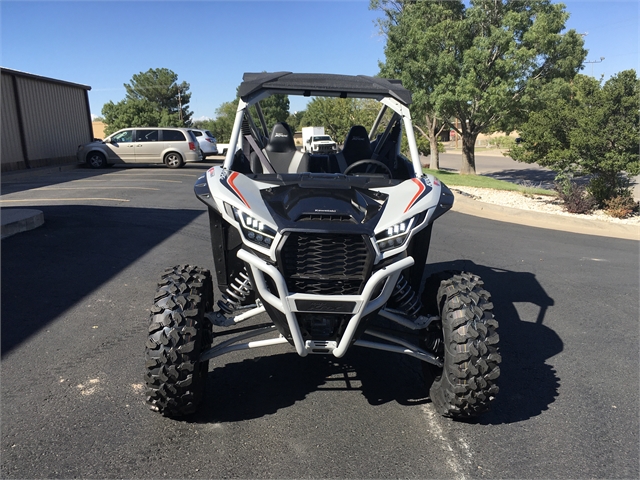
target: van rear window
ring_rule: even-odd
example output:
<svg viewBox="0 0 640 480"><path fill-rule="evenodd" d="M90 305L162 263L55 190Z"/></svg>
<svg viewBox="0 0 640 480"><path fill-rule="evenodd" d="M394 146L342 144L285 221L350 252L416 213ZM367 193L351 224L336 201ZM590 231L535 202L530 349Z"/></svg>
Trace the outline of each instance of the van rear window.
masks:
<svg viewBox="0 0 640 480"><path fill-rule="evenodd" d="M163 130L163 140L166 141L184 141L186 140L183 133L181 131L173 130Z"/></svg>

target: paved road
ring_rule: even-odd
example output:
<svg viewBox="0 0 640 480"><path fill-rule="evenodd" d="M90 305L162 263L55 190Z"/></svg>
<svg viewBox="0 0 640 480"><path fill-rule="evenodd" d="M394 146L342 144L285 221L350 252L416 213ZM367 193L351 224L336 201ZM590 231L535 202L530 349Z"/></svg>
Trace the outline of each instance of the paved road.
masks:
<svg viewBox="0 0 640 480"><path fill-rule="evenodd" d="M435 269L462 268L482 275L494 299L503 355L501 393L494 410L474 423L455 422L436 416L421 385L420 367L413 359L367 350L353 350L342 361L323 357L299 358L286 347L252 352L237 352L211 362L206 401L194 420L179 422L163 418L143 406L143 347L156 279L166 266L182 263L212 265L207 216L191 190L196 177L206 166L189 166L176 172L157 167L114 169L96 173L84 169L3 186L3 203L41 209L46 214L43 227L2 240L2 419L1 478L286 478L638 478L639 387L638 362L638 243L517 226L450 212L436 223L429 260Z"/></svg>
<svg viewBox="0 0 640 480"><path fill-rule="evenodd" d="M528 164L514 161L498 152L486 151L478 151L476 155L476 172L481 175L487 175L498 179L529 186L540 187L553 190L554 186L555 172L535 164ZM440 168L458 171L461 166L462 156L461 152L450 152L440 154ZM640 176L630 178L635 200L640 201ZM586 179L579 179L575 180L586 184Z"/></svg>

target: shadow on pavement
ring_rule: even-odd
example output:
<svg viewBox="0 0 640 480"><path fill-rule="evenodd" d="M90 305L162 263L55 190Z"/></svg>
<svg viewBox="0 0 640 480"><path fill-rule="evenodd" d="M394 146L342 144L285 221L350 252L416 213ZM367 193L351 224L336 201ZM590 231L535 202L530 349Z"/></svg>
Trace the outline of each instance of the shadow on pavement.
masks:
<svg viewBox="0 0 640 480"><path fill-rule="evenodd" d="M490 411L477 419L479 424L503 424L523 421L541 414L557 399L560 382L557 372L545 361L563 351L563 343L557 333L544 324L547 309L555 303L531 272L517 272L480 265L466 260L429 265L433 271L450 270L461 270L475 273L483 279L485 288L491 293L495 318L499 321L500 349L502 360L499 382L500 390L495 403ZM527 303L535 305L538 309L537 319L521 319L516 307L516 303Z"/></svg>
<svg viewBox="0 0 640 480"><path fill-rule="evenodd" d="M225 363L225 356L212 360L215 369L208 374L206 399L193 420L199 423L232 422L256 418L272 414L305 399L310 393L323 390L338 390L333 395L343 395L342 390L355 390L360 392L372 407L394 401L404 406L429 403L427 390L419 361L409 357L361 348L352 348L343 359L321 356L299 357L294 353L268 355L268 350L262 350L264 356L233 363ZM462 260L431 265L431 271L463 270L472 272L482 277L489 292L493 292L494 313L499 322L500 348L503 360L501 365L500 392L491 411L478 418L477 422L483 424L502 424L523 421L536 416L545 411L558 395L559 381L556 371L545 361L563 350L563 342L554 331L544 325L546 310L555 303L531 273L496 269ZM539 308L537 318L528 322L520 318L515 303L531 303Z"/></svg>
<svg viewBox="0 0 640 480"><path fill-rule="evenodd" d="M419 362L404 356L354 347L341 359L328 356L311 355L307 357L299 357L295 352L258 357L239 362L224 364L225 356L213 360L216 366L208 375L206 397L192 420L199 423L234 422L270 415L303 400L310 394L317 391L330 391L330 395L343 395L352 390L364 395L370 405L375 406L394 401L402 405L428 404L428 393L425 387Z"/></svg>
<svg viewBox="0 0 640 480"><path fill-rule="evenodd" d="M550 190L554 189L555 172L539 169L511 169L493 172L483 173L481 175L521 185Z"/></svg>
<svg viewBox="0 0 640 480"><path fill-rule="evenodd" d="M508 169L506 170L482 173L481 175L521 185L528 187L541 188L549 190L554 190L556 173L552 171L539 169ZM581 177L574 177L573 180L576 184L586 187L591 177L589 176L583 176Z"/></svg>
<svg viewBox="0 0 640 480"><path fill-rule="evenodd" d="M98 288L149 251L199 216L204 211L179 209L174 210L89 206L43 206L38 208L45 212L46 222L42 227L2 240L1 265L2 284L1 289L2 302L1 321L2 334L1 347L3 356L41 329L81 299Z"/></svg>
<svg viewBox="0 0 640 480"><path fill-rule="evenodd" d="M2 195L19 192L44 187L52 186L61 183L65 183L73 180L91 178L95 178L111 172L111 169L94 170L87 168L76 168L62 172L53 170L49 173L33 173L26 171L11 172L2 174L1 191Z"/></svg>

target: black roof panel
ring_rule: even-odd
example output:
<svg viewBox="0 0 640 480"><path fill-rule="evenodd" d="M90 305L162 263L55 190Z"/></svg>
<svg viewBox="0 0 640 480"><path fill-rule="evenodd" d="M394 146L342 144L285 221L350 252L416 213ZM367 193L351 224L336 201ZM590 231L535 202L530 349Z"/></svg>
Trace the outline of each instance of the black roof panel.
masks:
<svg viewBox="0 0 640 480"><path fill-rule="evenodd" d="M274 92L292 95L354 97L359 98L391 96L407 106L411 103L411 92L403 87L399 80L395 80L359 75L316 74L283 72L274 72L272 73L245 73L241 84L238 90L240 96L244 101L251 95L264 90L269 90Z"/></svg>

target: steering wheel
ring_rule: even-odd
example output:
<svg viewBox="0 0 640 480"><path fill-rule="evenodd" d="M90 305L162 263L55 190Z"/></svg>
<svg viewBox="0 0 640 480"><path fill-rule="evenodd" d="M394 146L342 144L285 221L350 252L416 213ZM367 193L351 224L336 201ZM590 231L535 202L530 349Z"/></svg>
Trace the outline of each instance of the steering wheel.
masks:
<svg viewBox="0 0 640 480"><path fill-rule="evenodd" d="M392 174L390 169L386 165L380 161L372 159L363 159L358 161L357 161L350 165L345 169L344 174L347 175L353 170L357 167L364 165L372 165L378 168L383 169L388 176L392 179Z"/></svg>

